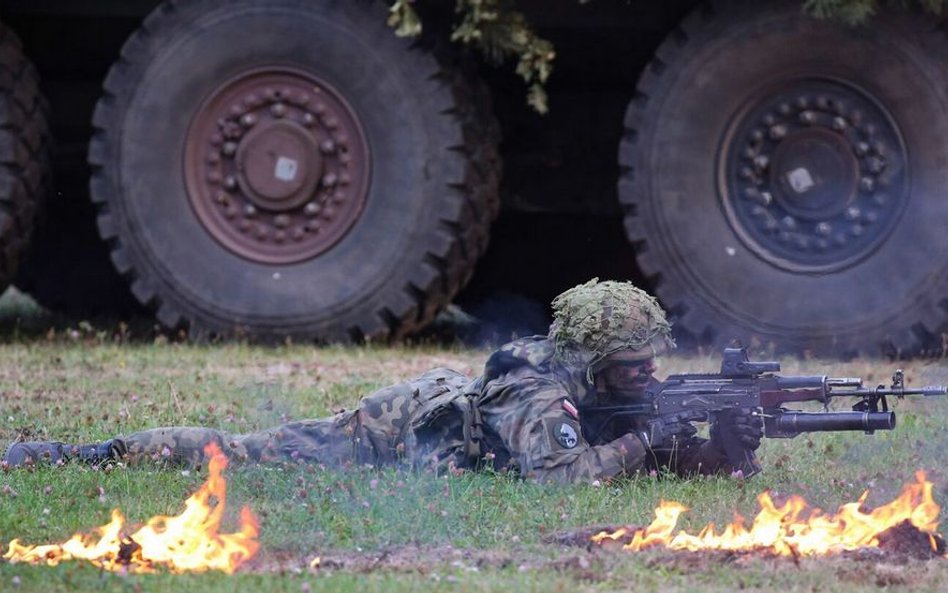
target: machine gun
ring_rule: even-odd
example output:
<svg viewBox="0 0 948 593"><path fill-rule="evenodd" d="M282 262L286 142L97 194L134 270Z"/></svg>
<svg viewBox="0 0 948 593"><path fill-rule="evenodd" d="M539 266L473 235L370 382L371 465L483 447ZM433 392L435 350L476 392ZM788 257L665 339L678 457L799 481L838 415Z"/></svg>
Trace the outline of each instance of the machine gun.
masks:
<svg viewBox="0 0 948 593"><path fill-rule="evenodd" d="M669 417L688 422L699 421L714 422L717 415L736 409L751 409L763 419L765 438L792 438L804 432L835 431L862 431L870 435L876 430L890 430L896 426L896 414L888 408L887 396L894 396L900 399L907 395L931 396L948 394L948 389L942 386L931 386L915 389L906 389L903 370L895 370L890 387L864 388L862 378L833 378L821 375L803 376L779 376L780 363L749 361L745 348L725 348L720 373L671 375L664 381L647 388L642 402L626 405L581 407L588 438L593 439L609 424L618 420L646 417ZM722 444L729 461L747 477L759 472L761 468L754 452L742 447L732 435L722 433ZM786 403L813 401L823 403L823 412L808 412L784 408ZM830 411L828 405L835 398L858 398L850 411Z"/></svg>

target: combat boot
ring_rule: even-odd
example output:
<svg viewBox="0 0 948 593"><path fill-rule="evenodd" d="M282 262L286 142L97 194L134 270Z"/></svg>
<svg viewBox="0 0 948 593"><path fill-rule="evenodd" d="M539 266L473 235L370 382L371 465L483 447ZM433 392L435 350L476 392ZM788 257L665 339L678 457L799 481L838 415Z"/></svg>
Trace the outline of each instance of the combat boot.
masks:
<svg viewBox="0 0 948 593"><path fill-rule="evenodd" d="M62 442L50 441L16 442L9 446L2 462L9 467L18 467L24 465L43 463L50 463L54 464L74 459L92 465L98 465L107 461L120 459L128 452L125 443L120 439L112 439L98 443L85 445L68 445Z"/></svg>

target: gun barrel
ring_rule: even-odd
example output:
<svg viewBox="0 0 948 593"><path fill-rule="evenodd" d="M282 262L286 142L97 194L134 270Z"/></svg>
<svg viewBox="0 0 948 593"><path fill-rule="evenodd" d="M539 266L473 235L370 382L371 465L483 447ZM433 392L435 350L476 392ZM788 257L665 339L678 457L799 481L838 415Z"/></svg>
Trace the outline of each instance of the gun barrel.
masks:
<svg viewBox="0 0 948 593"><path fill-rule="evenodd" d="M899 397L907 395L920 395L928 397L948 394L948 388L936 385L913 389L897 388L894 389L890 388L862 389L847 391L832 392L831 395L840 396L855 396L859 397L876 396L888 396L893 395Z"/></svg>
<svg viewBox="0 0 948 593"><path fill-rule="evenodd" d="M778 431L794 434L805 432L836 431L861 431L870 432L876 430L889 430L894 428L896 424L895 412L822 412L818 413L798 412L791 411L782 414L773 420Z"/></svg>

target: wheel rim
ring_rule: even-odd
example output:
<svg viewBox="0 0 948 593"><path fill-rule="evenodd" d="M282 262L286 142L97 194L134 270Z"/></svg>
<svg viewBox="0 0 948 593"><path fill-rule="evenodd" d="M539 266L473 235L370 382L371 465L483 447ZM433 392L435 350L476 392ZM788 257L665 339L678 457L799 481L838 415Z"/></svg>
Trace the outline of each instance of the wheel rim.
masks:
<svg viewBox="0 0 948 593"><path fill-rule="evenodd" d="M233 253L257 263L286 264L307 260L326 252L344 237L361 215L368 193L370 157L362 126L353 109L332 86L309 74L292 68L269 68L250 70L220 85L210 93L194 115L186 137L184 170L188 199L207 233Z"/></svg>
<svg viewBox="0 0 948 593"><path fill-rule="evenodd" d="M722 204L732 228L753 254L780 268L798 273L823 273L837 271L856 264L877 249L891 233L903 211L908 197L908 158L902 137L891 115L866 92L848 84L830 79L803 79L786 82L781 89L762 94L734 119L719 153L718 182Z"/></svg>

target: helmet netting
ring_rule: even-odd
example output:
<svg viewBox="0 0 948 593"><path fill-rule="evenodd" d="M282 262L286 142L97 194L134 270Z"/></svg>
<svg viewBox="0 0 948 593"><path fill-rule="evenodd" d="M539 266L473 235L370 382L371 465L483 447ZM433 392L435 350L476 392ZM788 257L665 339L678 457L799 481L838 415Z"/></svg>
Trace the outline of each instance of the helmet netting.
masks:
<svg viewBox="0 0 948 593"><path fill-rule="evenodd" d="M595 279L566 291L553 300L554 320L550 330L550 336L554 343L556 355L562 362L572 365L591 366L611 354L625 350L639 353L647 348L652 356L674 347L674 343L670 336L671 326L658 302L644 291L627 282L608 281L600 282Z"/></svg>

